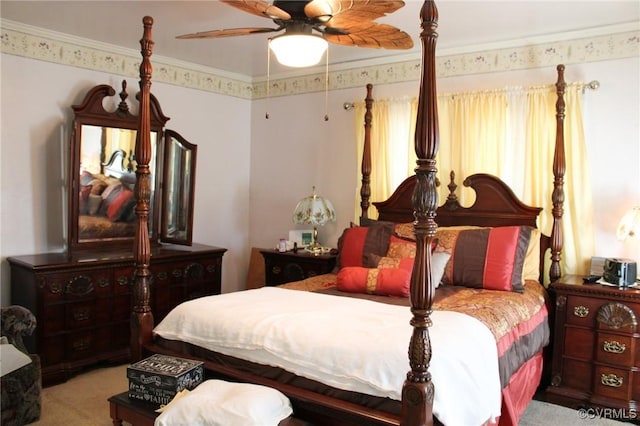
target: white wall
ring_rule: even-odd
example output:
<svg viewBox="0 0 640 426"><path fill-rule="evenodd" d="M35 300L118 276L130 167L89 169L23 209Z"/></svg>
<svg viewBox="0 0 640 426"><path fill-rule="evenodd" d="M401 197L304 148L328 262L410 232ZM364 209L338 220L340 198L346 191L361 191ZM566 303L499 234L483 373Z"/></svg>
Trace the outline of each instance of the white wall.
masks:
<svg viewBox="0 0 640 426"><path fill-rule="evenodd" d="M323 121L324 93L317 93L254 101L252 116L250 241L253 246L272 247L290 229L296 229L291 219L291 214L298 200L309 193L313 184L319 192L331 200L336 208L337 222L320 229L320 241L333 247L342 231L354 217L354 197L361 170L356 165L355 134L353 112L343 111L343 102L364 99L367 89L363 88L333 91L329 95L329 123ZM571 65L565 69L566 82L599 80L600 89L586 92L584 116L586 141L590 162L596 226L596 255L628 257L640 261L640 243L620 242L615 237L617 222L624 212L633 205L640 205L640 80L640 58ZM438 80L439 93L504 87L508 85L537 85L554 83L556 79L555 66L530 70L445 78ZM417 94L417 82L374 86L374 98L381 98ZM265 121L264 114L268 103L271 118Z"/></svg>
<svg viewBox="0 0 640 426"><path fill-rule="evenodd" d="M4 305L10 303L9 265L6 260L7 256L59 251L64 247L63 199L61 194L62 174L60 163L62 138L67 139L72 118L71 105L79 103L88 89L98 84L110 84L119 91L122 77L3 54L1 58L1 139L0 160L1 176L0 233L1 285L0 302ZM248 262L248 220L250 171L248 162L250 147L250 101L153 82L152 91L159 100L165 114L171 118L166 126L181 133L187 140L198 145L198 161L196 173L196 197L194 213L194 241L229 249L223 259L223 291L235 290L244 284ZM138 79L127 79L130 96L134 96L138 89Z"/></svg>

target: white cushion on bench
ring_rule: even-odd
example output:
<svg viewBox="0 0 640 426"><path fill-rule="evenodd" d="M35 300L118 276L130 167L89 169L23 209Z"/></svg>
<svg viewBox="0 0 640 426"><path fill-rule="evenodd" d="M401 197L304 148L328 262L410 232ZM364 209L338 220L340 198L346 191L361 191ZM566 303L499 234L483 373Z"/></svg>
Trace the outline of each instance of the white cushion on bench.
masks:
<svg viewBox="0 0 640 426"><path fill-rule="evenodd" d="M293 411L289 399L279 391L265 386L242 383L236 383L219 380L207 380L184 396L169 403L155 421L155 426L196 426L200 425L217 426L241 425L246 426L276 426L282 420L291 415Z"/></svg>

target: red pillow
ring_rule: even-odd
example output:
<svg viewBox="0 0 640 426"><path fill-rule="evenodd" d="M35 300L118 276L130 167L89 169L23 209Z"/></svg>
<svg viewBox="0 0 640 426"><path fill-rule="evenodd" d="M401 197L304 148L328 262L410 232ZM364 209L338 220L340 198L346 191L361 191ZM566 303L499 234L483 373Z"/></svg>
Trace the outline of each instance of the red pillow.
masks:
<svg viewBox="0 0 640 426"><path fill-rule="evenodd" d="M452 255L447 266L443 283L483 289L524 292L522 273L523 267L533 228L526 226L508 226L502 227L458 230L450 231L444 230L440 231L438 251L446 251Z"/></svg>
<svg viewBox="0 0 640 426"><path fill-rule="evenodd" d="M389 247L389 243L393 230L393 223L381 223L366 227L358 226L346 228L338 241L338 249L339 253L336 264L336 269L338 270L344 267L358 266L359 267L374 267L377 265L369 263L369 255L385 256Z"/></svg>
<svg viewBox="0 0 640 426"><path fill-rule="evenodd" d="M109 204L106 211L106 214L110 221L115 221L119 220L129 212L124 210L126 210L134 205L130 200L134 200L133 196L133 192L127 189L122 189Z"/></svg>
<svg viewBox="0 0 640 426"><path fill-rule="evenodd" d="M365 293L385 296L408 297L410 289L411 271L399 268L375 268L353 267L343 267L338 273L336 283L337 288L342 291L354 293Z"/></svg>

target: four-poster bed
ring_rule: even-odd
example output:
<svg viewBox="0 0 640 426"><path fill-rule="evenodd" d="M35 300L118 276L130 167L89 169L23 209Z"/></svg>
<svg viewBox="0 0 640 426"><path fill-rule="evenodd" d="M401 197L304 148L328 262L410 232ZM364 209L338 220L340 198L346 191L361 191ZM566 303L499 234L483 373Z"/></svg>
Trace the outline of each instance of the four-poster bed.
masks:
<svg viewBox="0 0 640 426"><path fill-rule="evenodd" d="M443 206L438 207L435 157L439 143L436 96L435 48L438 13L434 1L425 1L421 11L422 68L415 145L418 160L415 175L405 180L387 201L374 204L380 213L377 222L369 220L371 160L369 132L371 125L372 86L368 86L366 99L365 140L362 163L361 220L371 228L386 227L397 237L411 240L415 251L410 272L410 298L404 303L410 306L410 315L404 307L402 320L408 336L409 371L400 371L402 384L396 389L399 396L390 399L347 388L346 396L330 382L328 387L315 378L306 379L286 371L284 367L275 372L267 366L257 365L258 371L252 370L236 356L221 350L216 354L192 342L158 336L165 322L155 329L150 305L149 242L147 231L149 204L148 160L148 117L151 70L151 18L144 17L144 34L141 42L143 59L140 69L140 124L135 156L138 161L136 194L138 222L135 242L134 303L131 321L133 359L140 359L149 352L204 359L207 370L217 377L266 385L280 390L292 400L295 415L316 424L332 424L425 425L444 420L458 400L441 401L441 413L434 412L434 398L445 392L446 379L441 370L437 372L441 384L434 387L432 361L440 363L446 347L432 347L432 339L444 331L445 340L456 340L455 331L447 336L447 324L442 329L441 307L468 314L471 305L486 313L491 292L500 293L511 301L497 305L518 304L521 298L531 299L531 304L504 315L520 317L505 330L485 319L484 323L493 337L493 350L498 354L482 360L479 354L474 361L489 365L494 361L500 376L497 384L498 407L491 407L479 425L500 415L500 424L515 424L539 382L542 369L542 349L549 339L544 288L540 285L544 252L551 248L550 281L556 280L560 274L559 262L562 243L560 221L562 214L564 162L563 136L564 103L562 99L564 89L563 66L558 66L557 141L553 168L554 178L553 208L554 224L551 238L533 232L540 209L527 206L520 202L506 185L495 177L480 174L468 177L463 183L476 191L476 203L467 209L459 205L453 191ZM520 258L519 273L513 266L512 277L522 285L501 291L479 288L457 288L453 285L436 292L440 280L432 275L435 257L442 242L457 238L468 229L446 231L450 234L438 234L438 228L458 225L482 227L483 235L492 235L493 229L508 229L514 236ZM283 291L309 305L296 306L303 315L318 301L314 292L299 292L272 288L263 290L259 295ZM319 277L322 297L337 297L335 288L327 288L326 283L336 279L335 275L328 278ZM302 333L304 342L315 341L320 333L316 323L306 323L307 331ZM517 361L508 361L507 353L521 343L527 356ZM524 262L535 258L534 277L524 278ZM413 223L411 235L401 234L399 225L385 225L390 222L401 224ZM485 382L478 379L475 396L492 391L483 388ZM386 311L388 305L369 301L357 301ZM372 330L371 340L382 340L383 345L390 336L378 335ZM463 352L480 354L482 349L472 345ZM215 317L218 310L205 308L206 317ZM255 299L246 316L252 316L258 305ZM444 276L455 277L455 267L451 266ZM453 374L457 366L453 364L443 372ZM457 262L464 256L450 246L446 250L455 250ZM473 377L484 368L475 366ZM506 362L498 367L498 356ZM395 297L392 304L403 304ZM406 345L402 355L406 362ZM463 398L461 405L471 403ZM346 268L345 257L341 268Z"/></svg>

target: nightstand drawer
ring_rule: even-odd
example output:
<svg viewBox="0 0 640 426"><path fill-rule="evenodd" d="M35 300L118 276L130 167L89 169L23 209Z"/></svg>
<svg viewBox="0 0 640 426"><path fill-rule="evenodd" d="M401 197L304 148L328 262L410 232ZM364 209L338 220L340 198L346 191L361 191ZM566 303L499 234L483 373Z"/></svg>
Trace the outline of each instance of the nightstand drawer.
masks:
<svg viewBox="0 0 640 426"><path fill-rule="evenodd" d="M333 270L336 262L336 255L328 254L314 255L301 249L297 253L289 252L282 253L274 250L264 249L260 251L264 258L265 266L265 277L266 285L278 285L301 280L311 277L329 273Z"/></svg>
<svg viewBox="0 0 640 426"><path fill-rule="evenodd" d="M595 341L595 336L591 330L568 326L565 330L565 337L564 344L566 356L589 360L593 358L593 349Z"/></svg>
<svg viewBox="0 0 640 426"><path fill-rule="evenodd" d="M566 323L576 325L587 327L595 327L597 312L602 302L602 300L577 296L569 296L567 303L567 310Z"/></svg>
<svg viewBox="0 0 640 426"><path fill-rule="evenodd" d="M599 333L597 345L596 357L596 361L627 367L632 367L634 363L636 351L636 339L629 336L624 336L606 333Z"/></svg>
<svg viewBox="0 0 640 426"><path fill-rule="evenodd" d="M586 393L590 391L592 386L591 365L589 361L579 361L564 358L563 363L563 371L562 386L565 387L581 391Z"/></svg>
<svg viewBox="0 0 640 426"><path fill-rule="evenodd" d="M619 369L602 366L596 366L594 373L594 394L602 395L611 398L623 400L627 400L631 399L631 372L628 370Z"/></svg>

